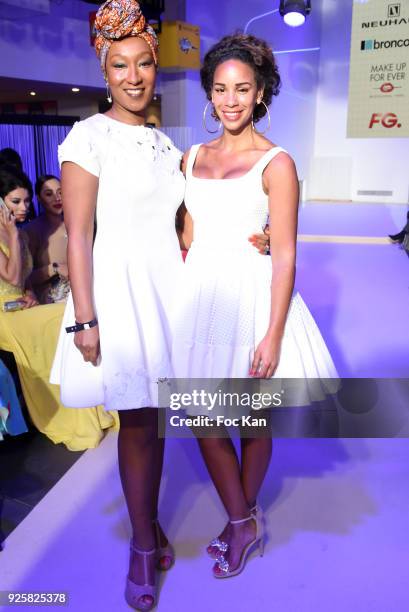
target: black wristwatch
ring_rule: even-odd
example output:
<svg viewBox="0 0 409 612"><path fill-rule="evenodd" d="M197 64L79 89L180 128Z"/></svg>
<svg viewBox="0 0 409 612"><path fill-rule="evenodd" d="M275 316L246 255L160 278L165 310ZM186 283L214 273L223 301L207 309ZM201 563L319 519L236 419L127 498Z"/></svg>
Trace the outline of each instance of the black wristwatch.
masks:
<svg viewBox="0 0 409 612"><path fill-rule="evenodd" d="M96 317L90 321L83 323L79 323L75 320L75 325L67 327L65 329L67 333L76 333L83 330L90 329L98 325L98 321Z"/></svg>

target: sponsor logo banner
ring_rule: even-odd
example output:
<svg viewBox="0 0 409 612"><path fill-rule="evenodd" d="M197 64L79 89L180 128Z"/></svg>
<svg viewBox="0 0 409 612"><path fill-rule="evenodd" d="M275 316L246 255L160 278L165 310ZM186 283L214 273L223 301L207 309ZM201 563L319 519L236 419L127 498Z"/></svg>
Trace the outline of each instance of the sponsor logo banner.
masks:
<svg viewBox="0 0 409 612"><path fill-rule="evenodd" d="M396 48L409 47L409 38L405 39L380 41L376 40L367 40L361 41L361 51L374 50L387 49Z"/></svg>
<svg viewBox="0 0 409 612"><path fill-rule="evenodd" d="M364 3L354 2L352 27L347 137L352 138L396 138L409 136L409 2L392 3L388 0L369 0Z"/></svg>

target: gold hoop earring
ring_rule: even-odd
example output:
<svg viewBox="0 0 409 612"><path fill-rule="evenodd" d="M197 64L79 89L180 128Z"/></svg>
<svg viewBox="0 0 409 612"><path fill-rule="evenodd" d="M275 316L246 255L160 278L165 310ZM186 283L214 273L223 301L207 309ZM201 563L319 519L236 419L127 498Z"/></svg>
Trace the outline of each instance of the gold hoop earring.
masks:
<svg viewBox="0 0 409 612"><path fill-rule="evenodd" d="M108 103L112 104L112 96L110 91L108 82L106 83L107 99Z"/></svg>
<svg viewBox="0 0 409 612"><path fill-rule="evenodd" d="M271 117L269 109L265 102L262 100L257 104L263 104L265 107L267 112L268 120L268 125L266 129L262 132L259 132L256 128L254 122L254 118L252 121L252 125L254 130L256 131L261 135L263 135L270 130L271 126Z"/></svg>
<svg viewBox="0 0 409 612"><path fill-rule="evenodd" d="M210 100L206 105L204 110L203 117L203 125L205 129L208 133L213 134L217 133L220 129L221 127L221 123L219 123L219 125L217 129L213 131L208 129L207 125L206 124L206 116L209 105L211 102Z"/></svg>

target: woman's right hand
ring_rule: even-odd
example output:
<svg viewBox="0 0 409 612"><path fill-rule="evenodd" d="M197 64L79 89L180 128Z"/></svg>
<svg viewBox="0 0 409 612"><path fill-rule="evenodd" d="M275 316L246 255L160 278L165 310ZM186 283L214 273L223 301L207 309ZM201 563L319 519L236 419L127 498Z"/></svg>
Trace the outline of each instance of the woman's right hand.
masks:
<svg viewBox="0 0 409 612"><path fill-rule="evenodd" d="M265 255L269 255L270 247L270 232L269 227L267 224L264 229L262 234L254 234L248 239L251 244L258 250L260 254Z"/></svg>
<svg viewBox="0 0 409 612"><path fill-rule="evenodd" d="M81 353L85 362L91 362L94 366L98 365L100 354L100 349L99 330L97 325L95 327L81 331L75 333L74 340L74 344Z"/></svg>
<svg viewBox="0 0 409 612"><path fill-rule="evenodd" d="M0 207L0 227L11 237L18 235L18 230L15 219L14 215L10 212L4 207Z"/></svg>

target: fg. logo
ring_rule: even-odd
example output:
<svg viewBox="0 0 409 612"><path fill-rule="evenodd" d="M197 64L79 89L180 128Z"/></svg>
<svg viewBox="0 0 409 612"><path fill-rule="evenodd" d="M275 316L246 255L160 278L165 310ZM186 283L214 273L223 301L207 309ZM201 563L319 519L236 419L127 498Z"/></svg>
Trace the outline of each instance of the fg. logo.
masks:
<svg viewBox="0 0 409 612"><path fill-rule="evenodd" d="M374 113L370 119L369 128L372 129L375 124L379 124L386 128L390 129L394 127L401 128L402 126L398 119L397 115L393 113L387 113L383 115L380 113Z"/></svg>

